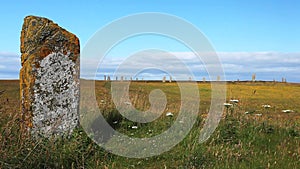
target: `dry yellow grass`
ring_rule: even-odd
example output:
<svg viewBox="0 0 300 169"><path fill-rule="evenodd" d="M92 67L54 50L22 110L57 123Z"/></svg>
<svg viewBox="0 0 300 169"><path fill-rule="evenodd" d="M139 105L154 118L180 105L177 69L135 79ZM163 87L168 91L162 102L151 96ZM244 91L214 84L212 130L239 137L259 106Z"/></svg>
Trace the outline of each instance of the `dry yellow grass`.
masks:
<svg viewBox="0 0 300 169"><path fill-rule="evenodd" d="M0 96L0 168L24 167L57 168L80 168L84 167L97 168L160 168L164 166L168 168L300 168L300 135L300 84L251 82L227 83L227 101L237 98L240 102L232 109L228 109L216 130L208 141L203 144L198 144L199 129L209 109L211 89L210 83L198 83L200 98L199 118L188 136L171 150L158 156L144 159L131 159L110 154L97 146L84 133L79 127L70 140L64 140L56 142L37 142L28 138L21 139L16 137L20 135L18 130L19 120L19 81L0 81L0 91L5 91ZM176 83L145 82L132 82L130 86L130 99L135 108L146 111L150 105L148 98L150 92L154 89L161 89L166 95L167 101L167 108L164 113L171 111L176 116L180 107L180 92ZM145 137L159 134L172 125L170 120L163 115L157 121L148 125L140 126L138 130L131 130L125 127L132 124L125 119L117 130L128 135L132 134L136 137ZM110 83L97 80L95 88L99 108L109 117L115 108L110 96ZM282 113L283 109L290 109L295 111L290 113ZM272 107L268 109L263 108L264 103ZM154 132L149 135L149 128Z"/></svg>
<svg viewBox="0 0 300 169"><path fill-rule="evenodd" d="M237 82L233 83L227 83L227 102L231 99L238 99L239 101L235 113L241 116L244 116L248 119L253 119L261 121L268 120L277 124L282 125L291 121L300 121L300 84L299 84L264 82ZM176 83L144 82L132 82L130 85L130 97L131 101L136 108L143 111L148 109L150 105L148 98L150 92L155 89L161 89L166 94L167 100L167 104L165 112L169 111L177 113L180 107L180 92ZM100 109L104 110L116 108L112 102L110 92L110 84L107 82L97 81L95 90ZM210 83L202 83L198 83L200 98L200 106L199 110L200 114L204 116L209 111L211 88ZM281 111L286 109L295 111L291 113L284 113ZM266 104L272 107L268 109L261 107ZM245 116L245 112L254 112ZM106 104L100 103L102 99ZM254 114L262 114L262 116L257 116Z"/></svg>

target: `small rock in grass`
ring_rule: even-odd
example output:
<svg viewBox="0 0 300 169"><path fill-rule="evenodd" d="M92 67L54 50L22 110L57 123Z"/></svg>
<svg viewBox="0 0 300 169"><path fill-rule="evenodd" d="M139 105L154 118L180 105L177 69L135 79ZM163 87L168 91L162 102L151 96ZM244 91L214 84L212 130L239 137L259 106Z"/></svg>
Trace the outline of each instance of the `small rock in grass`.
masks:
<svg viewBox="0 0 300 169"><path fill-rule="evenodd" d="M288 110L282 110L283 113L290 113L295 111L291 110L287 109Z"/></svg>
<svg viewBox="0 0 300 169"><path fill-rule="evenodd" d="M131 102L124 102L124 104L129 105L131 105Z"/></svg>
<svg viewBox="0 0 300 169"><path fill-rule="evenodd" d="M262 105L263 108L271 108L271 106L269 105Z"/></svg>
<svg viewBox="0 0 300 169"><path fill-rule="evenodd" d="M229 103L224 103L223 105L228 108L228 107L232 107L233 105Z"/></svg>
<svg viewBox="0 0 300 169"><path fill-rule="evenodd" d="M235 99L231 99L230 102L235 103L239 103L239 100Z"/></svg>
<svg viewBox="0 0 300 169"><path fill-rule="evenodd" d="M173 113L169 112L167 112L166 115L168 117L173 117Z"/></svg>

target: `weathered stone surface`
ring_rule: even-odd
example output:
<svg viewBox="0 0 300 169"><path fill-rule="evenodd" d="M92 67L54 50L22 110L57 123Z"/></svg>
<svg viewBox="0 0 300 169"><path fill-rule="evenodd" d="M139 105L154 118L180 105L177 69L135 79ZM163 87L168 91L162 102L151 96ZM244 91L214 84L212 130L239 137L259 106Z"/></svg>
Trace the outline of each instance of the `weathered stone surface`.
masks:
<svg viewBox="0 0 300 169"><path fill-rule="evenodd" d="M54 135L69 135L79 122L79 56L80 50L79 39L73 34L60 27L51 21L45 18L33 16L27 16L24 20L21 35L21 45L20 49L22 54L21 59L22 67L20 71L20 83L21 105L21 117L22 121L21 128L36 136L48 137Z"/></svg>

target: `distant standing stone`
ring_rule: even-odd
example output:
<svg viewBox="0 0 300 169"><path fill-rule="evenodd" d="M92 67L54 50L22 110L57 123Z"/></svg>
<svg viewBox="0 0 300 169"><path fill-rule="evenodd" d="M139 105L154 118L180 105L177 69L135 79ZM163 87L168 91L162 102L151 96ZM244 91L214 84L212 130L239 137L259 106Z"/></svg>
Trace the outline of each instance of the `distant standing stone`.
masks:
<svg viewBox="0 0 300 169"><path fill-rule="evenodd" d="M47 137L59 135L70 135L79 122L79 60L80 48L79 39L73 34L60 27L55 23L45 18L33 16L27 16L24 20L21 35L21 45L20 49L22 54L21 59L22 67L20 71L20 84L22 129L26 131L30 131L32 135L37 136Z"/></svg>
<svg viewBox="0 0 300 169"><path fill-rule="evenodd" d="M166 81L166 77L164 76L162 80L163 83L167 82Z"/></svg>

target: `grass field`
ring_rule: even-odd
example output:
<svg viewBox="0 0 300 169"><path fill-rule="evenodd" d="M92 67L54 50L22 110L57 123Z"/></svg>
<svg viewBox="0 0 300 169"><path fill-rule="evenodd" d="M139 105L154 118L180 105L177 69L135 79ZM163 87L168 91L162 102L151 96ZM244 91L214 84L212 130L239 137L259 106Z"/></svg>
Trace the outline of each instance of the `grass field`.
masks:
<svg viewBox="0 0 300 169"><path fill-rule="evenodd" d="M139 159L133 159L114 155L106 151L90 140L80 126L70 138L63 138L56 140L50 140L44 139L36 140L22 134L19 129L20 120L19 115L19 81L0 81L0 92L5 91L0 96L0 168L279 168L296 169L300 167L300 84L261 82L253 83L249 82L227 83L227 102L231 99L238 99L239 103L232 108L226 109L218 127L209 140L202 144L198 143L199 132L209 111L211 88L210 83L198 83L200 99L199 115L195 124L185 139L169 151L157 156ZM147 110L150 106L148 95L154 89L161 89L166 94L167 102L165 112L156 120L148 124L141 124L129 121L121 117L112 102L110 94L110 82L97 81L96 86L96 94L99 107L106 119L118 131L132 137L151 137L161 133L170 127L175 119L180 107L180 92L176 83L145 82L132 82L130 86L130 101L138 110ZM174 118L164 116L166 112L173 112ZM294 111L289 113L283 113L287 108ZM265 108L261 105L270 105L270 108ZM130 128L137 125L137 129Z"/></svg>

